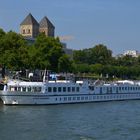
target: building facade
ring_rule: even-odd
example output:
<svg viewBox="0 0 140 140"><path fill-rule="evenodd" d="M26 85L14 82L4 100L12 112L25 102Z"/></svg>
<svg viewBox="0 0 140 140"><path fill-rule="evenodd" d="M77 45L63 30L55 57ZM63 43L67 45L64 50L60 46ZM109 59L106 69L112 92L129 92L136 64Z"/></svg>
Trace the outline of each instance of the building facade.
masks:
<svg viewBox="0 0 140 140"><path fill-rule="evenodd" d="M54 26L46 16L38 23L36 19L33 17L31 13L22 21L22 23L20 25L20 34L26 38L36 38L39 33L44 32L46 36L54 37L55 35L55 28Z"/></svg>
<svg viewBox="0 0 140 140"><path fill-rule="evenodd" d="M44 32L46 36L49 36L54 37L55 27L54 26L46 16L40 21L39 26L39 32Z"/></svg>
<svg viewBox="0 0 140 140"><path fill-rule="evenodd" d="M43 18L42 19L39 23L37 21L32 15L30 12L28 16L27 14L27 17L21 22L20 27L20 33L27 41L29 45L32 45L35 41L35 40L38 35L38 34L43 32L48 37L55 37L55 27L51 22L46 16ZM63 49L63 50L72 60L73 56L73 51L72 49L68 49L66 45L66 43L61 42Z"/></svg>
<svg viewBox="0 0 140 140"><path fill-rule="evenodd" d="M129 50L125 51L123 55L126 56L126 55L134 57L138 57L139 56L139 52L135 50Z"/></svg>
<svg viewBox="0 0 140 140"><path fill-rule="evenodd" d="M37 36L39 32L39 24L34 17L30 14L23 20L23 21L20 25L20 34L25 37L33 38L37 37Z"/></svg>

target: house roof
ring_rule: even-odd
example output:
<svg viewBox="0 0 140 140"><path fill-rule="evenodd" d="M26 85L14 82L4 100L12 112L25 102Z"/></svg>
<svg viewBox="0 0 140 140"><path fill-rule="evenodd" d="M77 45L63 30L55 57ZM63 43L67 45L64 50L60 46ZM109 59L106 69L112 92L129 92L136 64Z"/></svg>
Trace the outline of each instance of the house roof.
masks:
<svg viewBox="0 0 140 140"><path fill-rule="evenodd" d="M54 26L46 16L40 21L39 26L40 24L40 28L56 28Z"/></svg>
<svg viewBox="0 0 140 140"><path fill-rule="evenodd" d="M26 18L22 21L20 25L39 25L39 24L36 20L32 15L33 14L29 13Z"/></svg>

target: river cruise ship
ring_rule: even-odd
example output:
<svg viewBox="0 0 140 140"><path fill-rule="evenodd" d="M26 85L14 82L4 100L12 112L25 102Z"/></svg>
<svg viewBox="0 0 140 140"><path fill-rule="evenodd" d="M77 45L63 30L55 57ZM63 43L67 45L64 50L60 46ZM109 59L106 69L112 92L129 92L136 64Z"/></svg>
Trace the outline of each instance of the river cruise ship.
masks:
<svg viewBox="0 0 140 140"><path fill-rule="evenodd" d="M12 104L23 105L27 105L32 104L30 105L53 104L57 104L76 103L95 102L110 101L125 100L129 100L140 99L140 83L132 81L117 81L109 83L99 82L90 83L87 81L77 81L75 82L64 80L47 81L43 82L31 82L16 80L9 80L4 86L4 88L0 95L3 102L3 104L9 105Z"/></svg>

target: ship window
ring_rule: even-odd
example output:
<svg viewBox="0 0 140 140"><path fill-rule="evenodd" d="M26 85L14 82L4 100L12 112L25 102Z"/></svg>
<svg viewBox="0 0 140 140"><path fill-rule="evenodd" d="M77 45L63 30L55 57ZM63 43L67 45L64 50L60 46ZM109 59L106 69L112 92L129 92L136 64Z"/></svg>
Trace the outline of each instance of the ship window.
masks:
<svg viewBox="0 0 140 140"><path fill-rule="evenodd" d="M79 87L76 87L76 91L79 92Z"/></svg>
<svg viewBox="0 0 140 140"><path fill-rule="evenodd" d="M61 92L61 87L58 87L58 92Z"/></svg>
<svg viewBox="0 0 140 140"><path fill-rule="evenodd" d="M14 90L17 91L17 87L16 86Z"/></svg>
<svg viewBox="0 0 140 140"><path fill-rule="evenodd" d="M72 92L75 92L75 87L72 87Z"/></svg>
<svg viewBox="0 0 140 140"><path fill-rule="evenodd" d="M52 88L50 87L48 87L48 92L52 92Z"/></svg>
<svg viewBox="0 0 140 140"><path fill-rule="evenodd" d="M36 87L36 91L39 92L41 92L41 87Z"/></svg>
<svg viewBox="0 0 140 140"><path fill-rule="evenodd" d="M93 87L92 85L91 90L94 90L94 86Z"/></svg>
<svg viewBox="0 0 140 140"><path fill-rule="evenodd" d="M64 101L67 101L67 97L64 97Z"/></svg>
<svg viewBox="0 0 140 140"><path fill-rule="evenodd" d="M71 90L70 86L69 88L68 86L68 92L72 91Z"/></svg>
<svg viewBox="0 0 140 140"><path fill-rule="evenodd" d="M29 93L31 91L31 87L30 87L27 88Z"/></svg>
<svg viewBox="0 0 140 140"><path fill-rule="evenodd" d="M71 99L71 97L68 97L69 102Z"/></svg>
<svg viewBox="0 0 140 140"><path fill-rule="evenodd" d="M77 99L75 98L77 97L73 97L73 100Z"/></svg>
<svg viewBox="0 0 140 140"><path fill-rule="evenodd" d="M80 97L77 97L77 100L80 100Z"/></svg>
<svg viewBox="0 0 140 140"><path fill-rule="evenodd" d="M18 91L21 91L21 87L18 87Z"/></svg>
<svg viewBox="0 0 140 140"><path fill-rule="evenodd" d="M63 87L63 92L66 92L66 87Z"/></svg>
<svg viewBox="0 0 140 140"><path fill-rule="evenodd" d="M55 87L53 87L53 92L57 92L57 88Z"/></svg>
<svg viewBox="0 0 140 140"><path fill-rule="evenodd" d="M100 87L100 92L102 95L102 87Z"/></svg>
<svg viewBox="0 0 140 140"><path fill-rule="evenodd" d="M26 92L26 87L22 87L22 91L25 92Z"/></svg>
<svg viewBox="0 0 140 140"><path fill-rule="evenodd" d="M32 90L33 92L37 92L37 87L33 87Z"/></svg>

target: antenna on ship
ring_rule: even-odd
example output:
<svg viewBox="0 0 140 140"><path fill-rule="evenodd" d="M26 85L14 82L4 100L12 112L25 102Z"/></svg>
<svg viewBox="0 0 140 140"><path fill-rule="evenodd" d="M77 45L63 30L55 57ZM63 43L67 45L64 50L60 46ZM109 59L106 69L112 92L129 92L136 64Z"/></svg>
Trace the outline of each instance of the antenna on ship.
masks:
<svg viewBox="0 0 140 140"><path fill-rule="evenodd" d="M46 69L45 69L43 77L43 82L46 82Z"/></svg>
<svg viewBox="0 0 140 140"><path fill-rule="evenodd" d="M43 78L43 82L49 81L49 71L51 70L47 70L45 69ZM47 76L47 80L46 78Z"/></svg>

